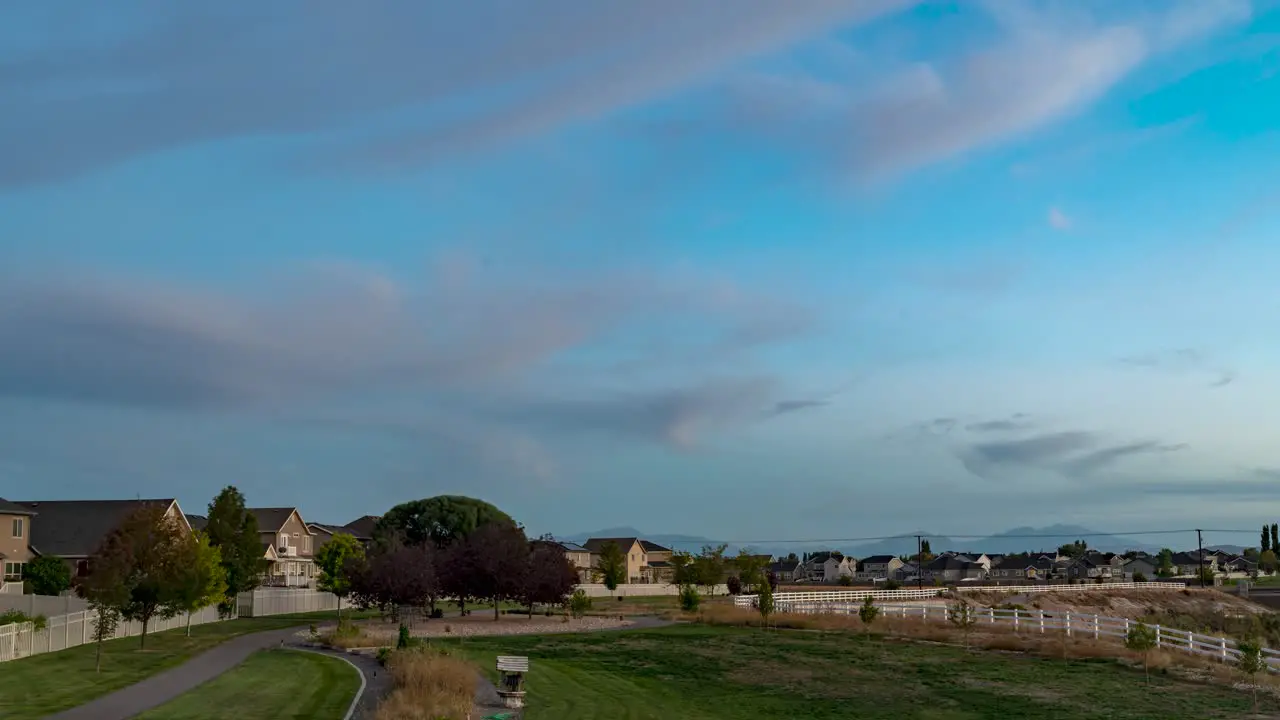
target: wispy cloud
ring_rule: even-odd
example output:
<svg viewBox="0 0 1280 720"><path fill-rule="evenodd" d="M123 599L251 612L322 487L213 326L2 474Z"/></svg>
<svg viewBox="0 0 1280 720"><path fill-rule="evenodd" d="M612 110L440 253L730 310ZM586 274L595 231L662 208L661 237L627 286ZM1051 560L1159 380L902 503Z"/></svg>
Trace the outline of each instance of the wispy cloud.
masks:
<svg viewBox="0 0 1280 720"><path fill-rule="evenodd" d="M1102 433L1087 431L1060 431L1007 440L975 442L961 447L957 453L963 465L974 475L991 479L1005 470L1021 468L1037 468L1076 478L1089 477L1127 458L1175 452L1187 448L1186 444L1173 444L1147 440L1115 443Z"/></svg>
<svg viewBox="0 0 1280 720"><path fill-rule="evenodd" d="M1054 229L1062 231L1070 229L1072 225L1072 221L1062 210L1057 207L1051 207L1048 212L1047 220L1049 225Z"/></svg>
<svg viewBox="0 0 1280 720"><path fill-rule="evenodd" d="M1219 388L1229 385L1237 379L1237 372L1204 352L1193 348L1179 348L1170 350L1155 351L1126 356L1119 359L1121 365L1144 370L1202 377L1208 377L1207 386L1214 388Z"/></svg>

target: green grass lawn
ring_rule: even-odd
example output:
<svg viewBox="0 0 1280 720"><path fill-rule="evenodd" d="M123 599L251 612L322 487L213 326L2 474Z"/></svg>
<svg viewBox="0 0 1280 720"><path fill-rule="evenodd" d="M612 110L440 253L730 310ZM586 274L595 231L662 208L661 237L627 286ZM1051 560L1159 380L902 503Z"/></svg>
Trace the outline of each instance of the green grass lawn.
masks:
<svg viewBox="0 0 1280 720"><path fill-rule="evenodd" d="M19 720L39 717L83 704L95 698L135 683L179 664L191 657L234 637L248 633L304 625L308 616L295 616L287 618L259 618L235 620L192 626L190 639L182 628L148 635L146 651L139 651L139 638L133 636L103 643L102 671L94 672L96 645L92 643L59 652L48 653L0 664L0 719Z"/></svg>
<svg viewBox="0 0 1280 720"><path fill-rule="evenodd" d="M269 650L256 653L225 674L159 707L138 716L140 720L218 720L222 718L235 718L239 720L274 720L278 718L306 718L310 720L341 720L359 687L359 676L356 670L340 659L303 651Z"/></svg>
<svg viewBox="0 0 1280 720"><path fill-rule="evenodd" d="M1142 672L1105 660L1061 660L963 649L930 644L867 639L858 633L783 631L683 625L649 631L551 636L474 637L452 646L492 673L496 654L528 654L531 663L526 720L666 720L772 720L856 718L867 720L964 720L1024 718L1139 720L1238 718L1251 716L1252 701L1248 693L1219 686L1182 681L1156 673L1145 686ZM1264 712L1280 710L1275 699L1263 700Z"/></svg>

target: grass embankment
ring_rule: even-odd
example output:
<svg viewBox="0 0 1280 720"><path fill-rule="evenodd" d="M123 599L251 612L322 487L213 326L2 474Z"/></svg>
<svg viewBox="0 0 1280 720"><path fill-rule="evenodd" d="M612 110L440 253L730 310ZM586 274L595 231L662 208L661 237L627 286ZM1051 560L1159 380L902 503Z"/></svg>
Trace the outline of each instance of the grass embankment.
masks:
<svg viewBox="0 0 1280 720"><path fill-rule="evenodd" d="M676 717L688 720L768 720L862 718L869 720L962 720L1053 717L1057 720L1111 719L1236 718L1251 716L1251 696L1222 686L1190 682L1157 672L1145 686L1142 671L1108 659L1056 659L1017 653L1000 653L932 643L894 641L850 631L813 632L689 624L656 630L600 634L471 638L452 647L491 674L496 654L519 654L531 657L526 720L625 719ZM1269 713L1280 709L1274 699L1266 698L1262 708Z"/></svg>
<svg viewBox="0 0 1280 720"><path fill-rule="evenodd" d="M219 720L223 718L242 720L272 720L289 717L323 720L342 720L360 686L359 673L345 661L316 653L286 650L269 650L255 653L230 671L163 705L139 716L139 720Z"/></svg>
<svg viewBox="0 0 1280 720"><path fill-rule="evenodd" d="M101 672L95 672L96 645L91 643L58 652L48 653L0 664L0 717L10 720L37 718L83 704L95 698L130 685L175 666L198 654L235 637L248 633L298 626L332 617L329 612L276 617L232 620L193 626L189 638L182 628L148 635L146 649L140 650L138 636L108 641L103 644Z"/></svg>

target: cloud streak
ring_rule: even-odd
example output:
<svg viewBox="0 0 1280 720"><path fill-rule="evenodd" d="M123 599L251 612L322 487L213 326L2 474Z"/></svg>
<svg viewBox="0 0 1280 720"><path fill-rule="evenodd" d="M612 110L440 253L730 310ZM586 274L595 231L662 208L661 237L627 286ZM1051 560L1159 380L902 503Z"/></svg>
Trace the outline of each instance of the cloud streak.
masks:
<svg viewBox="0 0 1280 720"><path fill-rule="evenodd" d="M1102 433L1083 431L1060 431L1007 440L977 442L961 447L957 454L965 468L978 477L993 479L1005 470L1035 468L1078 479L1091 477L1123 460L1148 455L1157 455L1180 451L1186 448L1187 444L1170 444L1147 440L1108 444L1108 437Z"/></svg>

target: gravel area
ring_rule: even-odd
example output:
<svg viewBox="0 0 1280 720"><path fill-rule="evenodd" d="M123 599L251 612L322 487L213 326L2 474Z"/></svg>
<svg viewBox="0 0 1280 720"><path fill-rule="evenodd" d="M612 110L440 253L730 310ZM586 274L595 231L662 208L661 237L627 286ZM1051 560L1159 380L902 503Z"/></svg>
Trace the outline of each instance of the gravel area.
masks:
<svg viewBox="0 0 1280 720"><path fill-rule="evenodd" d="M475 636L567 633L622 629L637 626L637 619L621 620L614 617L587 617L565 621L563 616L546 617L537 615L533 617L504 615L500 620L495 621L491 615L475 615L464 618L454 617L415 623L409 630L414 637L466 637ZM358 626L374 645L393 645L398 638L398 624L375 622L359 622ZM331 630L332 626L317 628L321 635ZM297 633L299 637L306 637L310 632L305 630ZM645 626L650 623L638 623Z"/></svg>

